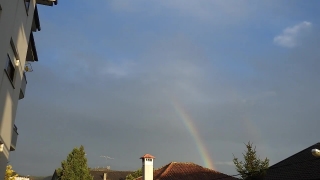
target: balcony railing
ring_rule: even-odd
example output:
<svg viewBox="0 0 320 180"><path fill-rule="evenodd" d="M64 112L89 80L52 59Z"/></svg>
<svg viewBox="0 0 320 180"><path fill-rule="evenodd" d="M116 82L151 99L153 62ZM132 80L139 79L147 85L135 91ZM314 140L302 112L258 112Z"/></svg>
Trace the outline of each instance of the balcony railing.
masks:
<svg viewBox="0 0 320 180"><path fill-rule="evenodd" d="M10 147L10 151L15 151L17 142L18 134L16 125L14 125L12 133L11 143Z"/></svg>
<svg viewBox="0 0 320 180"><path fill-rule="evenodd" d="M25 95L25 93L27 82L25 73L23 73L23 75L21 85L19 99L23 99Z"/></svg>

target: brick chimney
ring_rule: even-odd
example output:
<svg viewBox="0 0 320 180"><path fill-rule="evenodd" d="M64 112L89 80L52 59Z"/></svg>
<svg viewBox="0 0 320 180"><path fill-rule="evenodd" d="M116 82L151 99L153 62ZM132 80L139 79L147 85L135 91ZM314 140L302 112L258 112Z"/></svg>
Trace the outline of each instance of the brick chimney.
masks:
<svg viewBox="0 0 320 180"><path fill-rule="evenodd" d="M153 161L155 158L155 157L149 154L146 154L139 159L142 159L142 176L143 180L153 180Z"/></svg>

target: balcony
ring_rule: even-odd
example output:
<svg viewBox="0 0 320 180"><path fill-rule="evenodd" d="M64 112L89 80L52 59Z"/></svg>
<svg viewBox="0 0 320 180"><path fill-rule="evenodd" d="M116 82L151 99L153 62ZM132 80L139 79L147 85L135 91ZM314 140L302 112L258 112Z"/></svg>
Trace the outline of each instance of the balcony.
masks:
<svg viewBox="0 0 320 180"><path fill-rule="evenodd" d="M25 91L27 82L26 77L24 72L23 74L20 90L19 99L23 99L25 96Z"/></svg>
<svg viewBox="0 0 320 180"><path fill-rule="evenodd" d="M57 5L58 1L59 0L36 0L37 4L45 5L50 6Z"/></svg>
<svg viewBox="0 0 320 180"><path fill-rule="evenodd" d="M15 151L17 142L18 134L16 125L14 125L12 133L11 145L10 146L10 151Z"/></svg>

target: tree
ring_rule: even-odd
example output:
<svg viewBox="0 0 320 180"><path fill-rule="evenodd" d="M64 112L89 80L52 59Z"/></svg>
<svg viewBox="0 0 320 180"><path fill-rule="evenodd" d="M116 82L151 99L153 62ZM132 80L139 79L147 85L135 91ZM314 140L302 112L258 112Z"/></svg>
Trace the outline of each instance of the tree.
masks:
<svg viewBox="0 0 320 180"><path fill-rule="evenodd" d="M233 155L234 158L233 161L236 167L237 173L238 171L242 178L242 179L247 180L254 180L262 178L265 174L269 166L269 159L267 158L264 159L266 160L260 160L256 153L256 147L253 147L249 140L248 144L245 144L247 149L247 150L244 155L243 153L244 162L240 161Z"/></svg>
<svg viewBox="0 0 320 180"><path fill-rule="evenodd" d="M81 144L80 148L74 148L70 154L68 155L66 160L62 161L61 166L61 168L56 169L57 175L59 180L93 180L93 176L90 175L90 171L87 165L87 160L85 156L85 153L84 148Z"/></svg>
<svg viewBox="0 0 320 180"><path fill-rule="evenodd" d="M141 168L139 169L136 171L135 171L132 173L126 176L126 180L133 180L134 179L142 176L142 169Z"/></svg>
<svg viewBox="0 0 320 180"><path fill-rule="evenodd" d="M11 165L9 165L6 167L5 180L14 180L16 176L17 178L18 174L13 170Z"/></svg>

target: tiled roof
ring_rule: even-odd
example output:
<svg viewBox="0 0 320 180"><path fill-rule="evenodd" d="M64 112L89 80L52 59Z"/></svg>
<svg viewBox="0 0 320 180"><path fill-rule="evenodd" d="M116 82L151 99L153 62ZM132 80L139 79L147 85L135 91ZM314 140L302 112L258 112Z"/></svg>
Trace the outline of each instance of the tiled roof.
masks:
<svg viewBox="0 0 320 180"><path fill-rule="evenodd" d="M236 180L237 178L232 177L214 170L202 167L202 166L192 163L191 163L172 162L154 171L154 180L212 180L216 179L227 180ZM137 180L142 180L142 177L141 177L134 179Z"/></svg>
<svg viewBox="0 0 320 180"><path fill-rule="evenodd" d="M109 170L105 171L90 171L90 174L94 176L93 180L103 180L104 174L105 173L107 173L107 180L119 180L123 179L123 180L127 177L126 176L132 173L132 171L118 171Z"/></svg>
<svg viewBox="0 0 320 180"><path fill-rule="evenodd" d="M145 154L144 156L140 157L140 159L151 158L151 159L155 159L155 157L150 154Z"/></svg>
<svg viewBox="0 0 320 180"><path fill-rule="evenodd" d="M264 179L267 180L320 180L320 158L314 157L311 152L312 149L320 149L320 143L317 143L295 154L272 166L270 166Z"/></svg>

